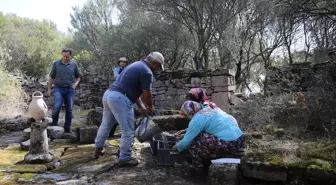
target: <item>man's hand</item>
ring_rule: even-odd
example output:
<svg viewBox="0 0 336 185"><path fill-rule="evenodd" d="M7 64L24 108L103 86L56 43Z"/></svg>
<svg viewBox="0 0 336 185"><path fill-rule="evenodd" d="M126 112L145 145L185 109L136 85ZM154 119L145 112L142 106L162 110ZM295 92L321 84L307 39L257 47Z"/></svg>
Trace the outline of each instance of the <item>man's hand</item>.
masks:
<svg viewBox="0 0 336 185"><path fill-rule="evenodd" d="M152 100L152 92L147 90L142 89L144 90L141 91L143 92L142 97L142 102L143 102L145 107L150 110L151 114L154 114L155 111Z"/></svg>
<svg viewBox="0 0 336 185"><path fill-rule="evenodd" d="M148 109L144 107L140 107L140 111L141 115L146 116L151 115L151 110Z"/></svg>
<svg viewBox="0 0 336 185"><path fill-rule="evenodd" d="M71 86L73 87L71 88L76 89L77 85L76 83Z"/></svg>
<svg viewBox="0 0 336 185"><path fill-rule="evenodd" d="M147 108L150 112L151 115L154 115L155 113L155 108L153 106L149 108Z"/></svg>

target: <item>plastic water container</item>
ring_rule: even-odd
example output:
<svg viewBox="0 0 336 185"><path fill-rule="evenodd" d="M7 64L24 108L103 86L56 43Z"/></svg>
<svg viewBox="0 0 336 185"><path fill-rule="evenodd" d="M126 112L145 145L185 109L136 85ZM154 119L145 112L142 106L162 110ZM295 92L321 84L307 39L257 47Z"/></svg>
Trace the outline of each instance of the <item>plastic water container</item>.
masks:
<svg viewBox="0 0 336 185"><path fill-rule="evenodd" d="M168 144L169 145L170 145L174 146L179 140L176 138L172 136L168 136L163 134L158 134L154 136L153 136L152 140L150 144L151 151L152 155L154 155L155 156L157 152L158 147L158 143L161 142L165 142L165 139Z"/></svg>

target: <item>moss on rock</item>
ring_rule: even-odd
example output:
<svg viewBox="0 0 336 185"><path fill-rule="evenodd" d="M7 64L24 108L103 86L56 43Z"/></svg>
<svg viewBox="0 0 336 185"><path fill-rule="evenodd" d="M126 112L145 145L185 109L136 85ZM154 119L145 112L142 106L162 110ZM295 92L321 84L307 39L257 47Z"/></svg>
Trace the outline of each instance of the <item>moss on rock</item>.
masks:
<svg viewBox="0 0 336 185"><path fill-rule="evenodd" d="M316 142L308 142L310 143L305 143L304 145L300 151L300 157L305 158L303 159L308 159L312 158L321 159L335 163L336 161L336 142L328 142L324 143Z"/></svg>
<svg viewBox="0 0 336 185"><path fill-rule="evenodd" d="M24 173L40 173L45 172L47 171L47 167L45 165L31 164L23 164L21 165L15 165L8 168L10 169L7 169L11 172Z"/></svg>
<svg viewBox="0 0 336 185"><path fill-rule="evenodd" d="M6 170L9 166L13 165L17 162L23 160L25 155L28 152L20 150L20 145L14 145L8 147L3 150L0 150L0 170Z"/></svg>
<svg viewBox="0 0 336 185"><path fill-rule="evenodd" d="M18 179L20 179L29 180L33 178L36 174L32 173L1 173L0 171L0 185L17 185L18 183Z"/></svg>
<svg viewBox="0 0 336 185"><path fill-rule="evenodd" d="M64 154L61 158L61 159L64 163L63 165L58 168L57 168L52 171L59 172L77 172L81 171L82 168L83 170L84 171L93 170L93 166L96 165L102 165L107 163L111 163L113 160L112 151L109 149L107 149L105 155L100 157L101 158L97 159L93 158L95 149L93 144L88 144L90 145L83 145L66 150ZM92 170L87 168L92 167Z"/></svg>
<svg viewBox="0 0 336 185"><path fill-rule="evenodd" d="M75 113L74 112L74 116L80 117L78 116L84 116L88 115L89 112L93 110L96 110L94 109L88 109L90 110L79 111Z"/></svg>

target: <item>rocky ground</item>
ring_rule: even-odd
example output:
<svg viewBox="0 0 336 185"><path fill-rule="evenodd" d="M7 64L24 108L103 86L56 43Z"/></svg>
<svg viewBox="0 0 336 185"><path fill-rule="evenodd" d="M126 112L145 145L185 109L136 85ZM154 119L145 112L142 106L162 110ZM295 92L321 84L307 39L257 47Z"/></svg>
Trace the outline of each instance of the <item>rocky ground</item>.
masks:
<svg viewBox="0 0 336 185"><path fill-rule="evenodd" d="M71 142L65 137L50 140L49 146L55 160L47 164L24 164L23 159L27 151L23 150L20 144L25 136L22 131L8 131L0 136L0 185L21 184L57 184L62 185L97 184L119 184L123 185L134 184L160 184L164 185L181 184L206 184L210 178L207 174L195 171L185 165L165 166L158 166L155 157L150 153L149 143L139 143L136 139L133 148L134 157L141 161L137 167L126 167L122 168L115 166L117 159L116 155L119 141L118 137L109 138L105 155L98 159L93 159L94 147L91 137L91 144L80 144L80 142ZM336 145L334 141L327 140L313 141L303 141L288 135L286 130L275 127L268 127L264 130L246 133L246 154L242 159L242 163L239 171L240 175L238 179L240 185L265 184L284 184L298 185L319 183L326 184L335 183L336 165ZM88 111L79 111L75 113L74 126L80 126L85 125ZM224 178L228 173L224 167L211 173L217 175L212 184L222 184L225 180ZM184 123L172 120L176 118L166 117L168 118L155 118L159 123L159 119L163 122L162 126L169 128L173 125L178 126ZM15 128L15 121L9 121L9 126L2 128Z"/></svg>
<svg viewBox="0 0 336 185"><path fill-rule="evenodd" d="M173 184L205 184L204 176L195 178L188 169L181 166L169 167L157 166L155 160L150 151L149 144L136 142L133 147L134 157L138 159L141 163L136 167L124 167L122 168L115 166L117 159L115 154L118 149L118 139L112 139L108 140L108 146L105 155L98 159L93 159L94 149L93 144L85 145L69 144L66 140L60 139L50 142L50 148L56 159L60 162L59 167L51 171L47 171L48 165L33 165L23 164L22 161L26 151L21 151L18 138L19 133L3 136L0 139L2 142L4 139L12 141L11 145L0 151L1 162L0 163L0 184L35 183L66 184L139 184L160 184L164 185ZM5 142L1 145L7 145Z"/></svg>

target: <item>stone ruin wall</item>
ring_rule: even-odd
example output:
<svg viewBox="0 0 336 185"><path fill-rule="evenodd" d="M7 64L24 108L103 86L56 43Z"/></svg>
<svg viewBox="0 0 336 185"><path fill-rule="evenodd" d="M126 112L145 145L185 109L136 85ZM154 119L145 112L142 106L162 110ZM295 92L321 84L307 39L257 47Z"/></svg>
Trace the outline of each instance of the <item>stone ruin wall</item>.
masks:
<svg viewBox="0 0 336 185"><path fill-rule="evenodd" d="M230 92L235 89L234 83L235 85L234 77L228 70L222 69L218 69L214 71L206 71L198 72L187 70L181 70L177 71L167 70L164 72L159 72L154 75L153 90L153 96L154 104L157 110L179 110L182 104L185 100L186 93L193 87L200 87L206 89L206 92L210 99L215 102L218 106L227 111L229 108L229 102ZM102 76L98 74L85 74L82 78L79 86L76 92L75 104L85 109L91 109L97 107L102 107L102 98L103 94L108 87L111 80L107 77ZM27 77L18 77L21 82L23 89L31 96L34 91L41 91L44 95L44 99L50 109L53 103L53 97L47 97L47 82Z"/></svg>
<svg viewBox="0 0 336 185"><path fill-rule="evenodd" d="M323 92L331 92L336 90L336 63L332 63L328 63L312 64L307 63L305 64L298 64L287 67L277 68L271 68L267 71L267 75L268 83L266 92L272 95L281 93L300 92L307 92L318 95L319 94L323 95Z"/></svg>

